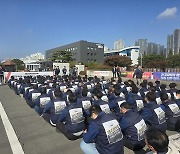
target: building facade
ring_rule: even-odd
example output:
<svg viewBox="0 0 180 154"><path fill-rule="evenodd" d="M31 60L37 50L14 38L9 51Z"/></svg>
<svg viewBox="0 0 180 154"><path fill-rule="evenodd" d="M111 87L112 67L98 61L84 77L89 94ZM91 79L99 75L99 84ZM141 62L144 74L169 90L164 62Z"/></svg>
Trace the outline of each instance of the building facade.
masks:
<svg viewBox="0 0 180 154"><path fill-rule="evenodd" d="M35 53L31 55L24 58L20 58L20 60L24 62L26 64L40 61L44 60L44 55L41 53Z"/></svg>
<svg viewBox="0 0 180 154"><path fill-rule="evenodd" d="M175 29L173 33L173 34L167 36L167 43L166 58L168 56L171 51L173 55L180 54L180 29Z"/></svg>
<svg viewBox="0 0 180 154"><path fill-rule="evenodd" d="M175 53L174 52L174 42L173 44L174 40L173 34L169 35L167 37L167 44L166 57L168 56L169 52Z"/></svg>
<svg viewBox="0 0 180 154"><path fill-rule="evenodd" d="M174 54L179 54L180 52L180 29L176 29L175 31L174 29Z"/></svg>
<svg viewBox="0 0 180 154"><path fill-rule="evenodd" d="M147 48L148 46L147 39L137 39L139 40L135 41L135 46L140 46L140 51L143 55L147 55Z"/></svg>
<svg viewBox="0 0 180 154"><path fill-rule="evenodd" d="M117 50L125 48L124 47L124 41L121 39L114 42L114 50Z"/></svg>
<svg viewBox="0 0 180 154"><path fill-rule="evenodd" d="M100 43L89 42L82 40L77 42L76 42L66 45L55 48L48 50L45 51L46 58L47 60L51 58L53 53L53 52L58 51L70 51L72 53L72 57L73 61L75 61L79 63L85 63L94 62L103 63L104 61L104 44Z"/></svg>
<svg viewBox="0 0 180 154"><path fill-rule="evenodd" d="M132 47L128 47L118 50L111 50L104 52L104 57L107 58L105 57L116 55L125 56L129 57L132 61L132 65L138 65L138 59L139 57L142 58L142 56L139 52L140 48L139 46L130 46Z"/></svg>

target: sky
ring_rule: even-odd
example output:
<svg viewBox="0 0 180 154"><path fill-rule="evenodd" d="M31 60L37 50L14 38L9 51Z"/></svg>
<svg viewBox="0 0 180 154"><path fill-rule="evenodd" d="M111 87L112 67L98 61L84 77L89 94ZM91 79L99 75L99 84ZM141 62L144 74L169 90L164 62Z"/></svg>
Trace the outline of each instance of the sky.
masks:
<svg viewBox="0 0 180 154"><path fill-rule="evenodd" d="M175 29L180 28L180 0L0 0L0 60L11 58L21 58L37 52L45 53L45 50L82 40L93 42L103 43L112 50L114 41L119 39L123 39L125 43L125 46L129 46L134 45L135 40L143 38L148 39L148 42L153 42L164 45L166 46L167 36L168 34L172 34Z"/></svg>

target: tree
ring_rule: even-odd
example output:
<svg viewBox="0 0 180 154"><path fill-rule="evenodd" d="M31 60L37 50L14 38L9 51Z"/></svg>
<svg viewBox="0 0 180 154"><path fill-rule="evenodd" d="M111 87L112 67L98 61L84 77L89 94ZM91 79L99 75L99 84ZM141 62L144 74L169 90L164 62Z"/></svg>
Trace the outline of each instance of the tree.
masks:
<svg viewBox="0 0 180 154"><path fill-rule="evenodd" d="M69 51L54 51L52 55L52 59L51 57L50 60L55 61L65 62L69 62L73 60L72 57L72 53Z"/></svg>
<svg viewBox="0 0 180 154"><path fill-rule="evenodd" d="M106 58L104 63L110 66L116 66L117 65L121 67L129 67L132 63L131 59L125 56L113 55L115 56L110 56Z"/></svg>
<svg viewBox="0 0 180 154"><path fill-rule="evenodd" d="M169 54L167 58L168 67L174 68L175 67L180 67L180 54L175 55Z"/></svg>
<svg viewBox="0 0 180 154"><path fill-rule="evenodd" d="M25 65L24 62L18 59L14 59L12 60L15 64L16 68L16 70L24 70L25 69Z"/></svg>
<svg viewBox="0 0 180 154"><path fill-rule="evenodd" d="M165 57L162 57L164 56L153 54L149 54L151 55L147 55L143 57L143 67L150 68L159 68L163 70L165 70L166 66L167 68L167 63Z"/></svg>

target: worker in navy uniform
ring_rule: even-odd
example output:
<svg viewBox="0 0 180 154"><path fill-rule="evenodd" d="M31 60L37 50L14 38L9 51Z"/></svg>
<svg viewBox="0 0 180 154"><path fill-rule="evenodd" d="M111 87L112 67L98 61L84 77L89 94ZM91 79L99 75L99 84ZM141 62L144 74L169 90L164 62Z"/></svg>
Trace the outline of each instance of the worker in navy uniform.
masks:
<svg viewBox="0 0 180 154"><path fill-rule="evenodd" d="M118 66L116 67L117 77L119 78L121 75L120 67Z"/></svg>
<svg viewBox="0 0 180 154"><path fill-rule="evenodd" d="M94 94L94 104L99 105L103 112L107 113L105 114L110 114L111 113L110 108L108 102L107 102L103 100L102 101L103 94L100 89L95 89Z"/></svg>
<svg viewBox="0 0 180 154"><path fill-rule="evenodd" d="M14 76L10 76L12 77L8 80L8 86L12 89L14 85L13 84L15 80Z"/></svg>
<svg viewBox="0 0 180 154"><path fill-rule="evenodd" d="M0 85L4 83L3 78L4 80L4 71L0 65Z"/></svg>
<svg viewBox="0 0 180 154"><path fill-rule="evenodd" d="M124 138L124 145L128 148L134 151L137 151L143 149L145 145L144 134L147 128L147 127L144 121L140 115L139 113L135 112L132 110L130 105L126 102L125 102L120 105L121 109L121 111L123 114L123 116L121 120L120 119L120 124Z"/></svg>
<svg viewBox="0 0 180 154"><path fill-rule="evenodd" d="M175 97L176 102L180 109L180 91L179 89L176 93L176 99Z"/></svg>
<svg viewBox="0 0 180 154"><path fill-rule="evenodd" d="M162 93L160 96L160 97L162 101L162 106L166 107L165 108L165 113L167 124L167 130L175 131L173 130L175 130L175 126L177 122L178 119L180 119L180 110L177 104L173 101L169 100L168 95L166 93Z"/></svg>
<svg viewBox="0 0 180 154"><path fill-rule="evenodd" d="M132 91L130 91L128 95L127 101L131 106L133 110L137 112L141 112L142 108L143 110L144 105L142 97L138 95L138 87L134 86L132 87Z"/></svg>
<svg viewBox="0 0 180 154"><path fill-rule="evenodd" d="M117 72L116 66L115 66L112 68L113 78L116 78L116 74Z"/></svg>
<svg viewBox="0 0 180 154"><path fill-rule="evenodd" d="M124 154L123 137L120 126L118 121L110 115L104 113L98 105L92 105L90 109L90 113L92 120L87 130L85 130L83 135L83 139L80 144L80 146L83 152L87 154Z"/></svg>
<svg viewBox="0 0 180 154"><path fill-rule="evenodd" d="M155 89L156 91L160 91L160 81L159 80L155 81L156 86L155 84Z"/></svg>
<svg viewBox="0 0 180 154"><path fill-rule="evenodd" d="M165 115L165 109L164 107L159 105L155 102L156 100L156 98L155 93L151 92L148 92L146 95L145 99L146 103L143 105L145 105L142 112L140 113L141 115L145 121L148 127L150 128L154 127L161 130L165 132L167 128L167 125Z"/></svg>
<svg viewBox="0 0 180 154"><path fill-rule="evenodd" d="M75 65L72 70L72 76L76 77L77 75L77 73L78 69Z"/></svg>
<svg viewBox="0 0 180 154"><path fill-rule="evenodd" d="M54 97L51 102L49 102L46 106L43 111L43 118L47 121L53 126L56 126L56 124L63 110L67 105L66 101L63 101L65 100L61 97L63 96L62 92L58 89L57 88L54 92Z"/></svg>
<svg viewBox="0 0 180 154"><path fill-rule="evenodd" d="M178 89L175 87L177 86L176 83L170 83L169 86L170 88L167 92L171 94L171 100L175 100L176 91L177 93Z"/></svg>
<svg viewBox="0 0 180 154"><path fill-rule="evenodd" d="M66 75L67 71L66 66L64 66L64 68L62 70L64 77Z"/></svg>
<svg viewBox="0 0 180 154"><path fill-rule="evenodd" d="M111 101L115 98L114 89L113 85L110 85L108 89L105 89L105 91L108 91L106 93L109 101Z"/></svg>
<svg viewBox="0 0 180 154"><path fill-rule="evenodd" d="M136 77L137 82L138 86L142 81L143 71L141 66L137 66L139 67L135 69L133 76L133 78Z"/></svg>
<svg viewBox="0 0 180 154"><path fill-rule="evenodd" d="M54 91L55 91L57 87L56 83L54 83L53 82L52 87L48 87L47 90L47 96L49 96L52 100L54 97Z"/></svg>
<svg viewBox="0 0 180 154"><path fill-rule="evenodd" d="M151 128L153 129L148 129L145 133L145 138L147 147L149 148L150 152L145 153L148 154L177 154L179 153L175 150L174 152L174 146L170 148L170 147L168 148L169 143L170 145L168 137L165 132L162 131L157 129Z"/></svg>
<svg viewBox="0 0 180 154"><path fill-rule="evenodd" d="M30 92L28 94L26 101L28 105L32 108L34 108L36 104L36 99L38 99L38 96L42 95L41 94L39 90L38 89L38 85L37 84L33 84L32 86L33 90Z"/></svg>
<svg viewBox="0 0 180 154"><path fill-rule="evenodd" d="M20 78L19 79L17 82L17 84L14 90L16 91L14 92L18 95L20 95L21 88L23 80L24 79Z"/></svg>
<svg viewBox="0 0 180 154"><path fill-rule="evenodd" d="M167 93L166 86L167 88L166 84L161 84L160 87L159 96L160 94L161 93Z"/></svg>
<svg viewBox="0 0 180 154"><path fill-rule="evenodd" d="M50 97L47 96L46 91L46 87L42 87L40 93L41 91L41 94L35 101L36 104L34 108L37 113L41 116L42 116L43 111L47 104L51 101Z"/></svg>
<svg viewBox="0 0 180 154"><path fill-rule="evenodd" d="M91 97L87 97L87 95L88 91L85 89L83 89L82 93L82 97L78 99L78 104L79 102L80 106L82 106L85 112L85 116L89 116L89 108L91 107L92 103L92 98Z"/></svg>
<svg viewBox="0 0 180 154"><path fill-rule="evenodd" d="M59 66L58 65L55 69L55 76L58 76L60 72Z"/></svg>
<svg viewBox="0 0 180 154"><path fill-rule="evenodd" d="M141 88L140 88L139 92L140 92L142 98L144 99L145 98L145 94L149 91L146 86L146 84L142 82L143 83L140 83Z"/></svg>
<svg viewBox="0 0 180 154"><path fill-rule="evenodd" d="M77 98L75 94L74 93L70 93L72 94L69 94L69 100L70 104L63 110L61 115L60 116L56 125L57 130L64 134L69 140L75 140L81 137L84 129L85 129L85 127L83 111L82 107L77 103Z"/></svg>
<svg viewBox="0 0 180 154"><path fill-rule="evenodd" d="M116 115L118 120L120 119L122 115L120 111L120 104L121 104L126 101L125 98L124 98L120 96L121 91L120 88L115 88L114 91L115 96L114 99L109 102L109 106L112 112Z"/></svg>

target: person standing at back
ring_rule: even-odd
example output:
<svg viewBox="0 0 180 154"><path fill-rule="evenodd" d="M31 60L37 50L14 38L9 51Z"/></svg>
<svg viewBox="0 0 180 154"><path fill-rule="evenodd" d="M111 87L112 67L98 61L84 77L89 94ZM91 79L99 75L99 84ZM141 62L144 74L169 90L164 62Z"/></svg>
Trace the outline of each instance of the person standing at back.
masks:
<svg viewBox="0 0 180 154"><path fill-rule="evenodd" d="M116 67L117 75L118 78L121 77L121 73L120 68L119 66Z"/></svg>
<svg viewBox="0 0 180 154"><path fill-rule="evenodd" d="M139 64L138 68L135 69L133 76L133 78L136 77L137 82L138 86L142 81L142 77L144 72L143 71L141 66Z"/></svg>
<svg viewBox="0 0 180 154"><path fill-rule="evenodd" d="M116 66L115 66L112 68L113 78L116 78L116 74L117 70L116 71Z"/></svg>
<svg viewBox="0 0 180 154"><path fill-rule="evenodd" d="M2 67L0 65L0 86L3 82L3 72L4 74Z"/></svg>
<svg viewBox="0 0 180 154"><path fill-rule="evenodd" d="M67 71L66 66L64 66L64 68L62 70L64 77L66 75Z"/></svg>

